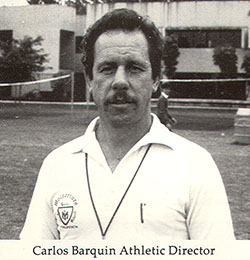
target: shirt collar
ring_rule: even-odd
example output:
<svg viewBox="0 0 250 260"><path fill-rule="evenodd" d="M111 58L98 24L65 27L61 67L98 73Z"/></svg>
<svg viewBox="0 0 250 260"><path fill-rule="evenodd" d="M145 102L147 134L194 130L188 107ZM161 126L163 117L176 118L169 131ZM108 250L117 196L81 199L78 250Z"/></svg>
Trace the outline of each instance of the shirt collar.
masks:
<svg viewBox="0 0 250 260"><path fill-rule="evenodd" d="M154 144L158 144L167 146L172 149L174 148L171 140L172 138L172 134L169 130L165 125L161 124L159 119L154 113L151 114L153 119L151 127L148 133L141 138L137 143L135 146L135 149L140 147L151 143Z"/></svg>
<svg viewBox="0 0 250 260"><path fill-rule="evenodd" d="M84 135L83 135L76 139L72 141L74 143L72 147L72 153L77 153L85 151L88 148L86 147L91 147L91 144L95 137L95 131L99 117L97 117L91 121L86 130Z"/></svg>
<svg viewBox="0 0 250 260"><path fill-rule="evenodd" d="M131 150L135 150L143 146L150 144L150 143L155 144L159 144L167 146L172 149L174 149L175 143L175 135L171 132L168 130L169 129L162 124L161 124L158 118L155 114L151 113L153 119L151 127L148 133L141 138L134 146ZM85 132L84 136L80 137L81 141L73 148L73 153L82 152L80 151L86 152L93 147L93 141L96 141L95 131L98 123L99 117L93 119L87 128Z"/></svg>

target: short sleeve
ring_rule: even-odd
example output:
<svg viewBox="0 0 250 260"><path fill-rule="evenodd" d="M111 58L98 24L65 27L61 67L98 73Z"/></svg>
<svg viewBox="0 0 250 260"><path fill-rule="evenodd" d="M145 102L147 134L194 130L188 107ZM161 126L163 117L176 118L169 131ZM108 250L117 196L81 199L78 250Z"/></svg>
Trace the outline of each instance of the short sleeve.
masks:
<svg viewBox="0 0 250 260"><path fill-rule="evenodd" d="M189 189L189 202L187 208L187 223L190 239L209 240L226 240L235 239L234 234L230 210L225 188L219 171L214 161L209 153L202 149L193 159L190 166Z"/></svg>
<svg viewBox="0 0 250 260"><path fill-rule="evenodd" d="M57 230L57 226L53 212L51 196L51 183L53 183L53 178L51 172L53 168L49 160L45 159L45 160L40 170L36 184L31 201L23 229L20 235L20 239L49 239L47 240L54 239L59 239L59 234Z"/></svg>

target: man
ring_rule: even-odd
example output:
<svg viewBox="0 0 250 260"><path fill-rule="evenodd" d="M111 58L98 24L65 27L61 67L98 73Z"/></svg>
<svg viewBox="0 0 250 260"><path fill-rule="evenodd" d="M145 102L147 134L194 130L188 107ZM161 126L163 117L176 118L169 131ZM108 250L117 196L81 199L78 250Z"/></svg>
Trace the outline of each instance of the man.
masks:
<svg viewBox="0 0 250 260"><path fill-rule="evenodd" d="M161 87L161 93L157 103L157 114L161 123L165 125L171 132L172 130L172 125L177 123L177 120L169 114L168 105L169 92L170 92L169 88L165 87Z"/></svg>
<svg viewBox="0 0 250 260"><path fill-rule="evenodd" d="M119 9L106 14L91 27L85 36L83 61L88 81L99 115L88 127L84 136L78 138L55 150L45 159L39 175L21 238L26 239L82 239L90 242L102 239L111 240L122 239L126 241L137 238L164 239L234 239L230 212L224 187L219 173L210 155L202 148L169 131L150 110L150 99L153 91L157 89L161 71L162 40L159 32L152 22L131 10Z"/></svg>

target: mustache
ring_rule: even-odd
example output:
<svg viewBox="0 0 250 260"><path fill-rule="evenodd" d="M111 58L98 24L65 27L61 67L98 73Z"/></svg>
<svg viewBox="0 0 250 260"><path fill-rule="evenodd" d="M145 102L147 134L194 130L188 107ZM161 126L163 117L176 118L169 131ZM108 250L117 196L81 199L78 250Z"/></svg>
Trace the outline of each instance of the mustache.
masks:
<svg viewBox="0 0 250 260"><path fill-rule="evenodd" d="M113 95L112 95L108 97L105 103L107 104L111 103L115 104L130 103L135 103L136 101L135 97L127 93L127 91L121 91L123 90L115 92Z"/></svg>

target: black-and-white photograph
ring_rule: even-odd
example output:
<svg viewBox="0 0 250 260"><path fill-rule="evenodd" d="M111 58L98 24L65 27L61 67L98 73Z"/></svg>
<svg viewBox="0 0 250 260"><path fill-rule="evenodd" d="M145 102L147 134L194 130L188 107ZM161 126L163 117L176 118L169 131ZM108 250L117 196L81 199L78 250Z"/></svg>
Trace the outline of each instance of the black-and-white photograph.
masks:
<svg viewBox="0 0 250 260"><path fill-rule="evenodd" d="M187 240L221 241L250 240L250 41L250 1L222 0L47 0L0 0L0 145L1 221L0 240L81 240L94 248L99 243L110 245L99 250L82 247L48 249L36 244L32 250L33 255L46 255L53 252L57 255L77 254L99 258L103 255L116 256L118 249L112 248L112 242L153 241L148 247L136 244L132 249L123 245L118 250L127 256L136 254L214 256L216 248L184 248L177 243L161 248L156 241Z"/></svg>

